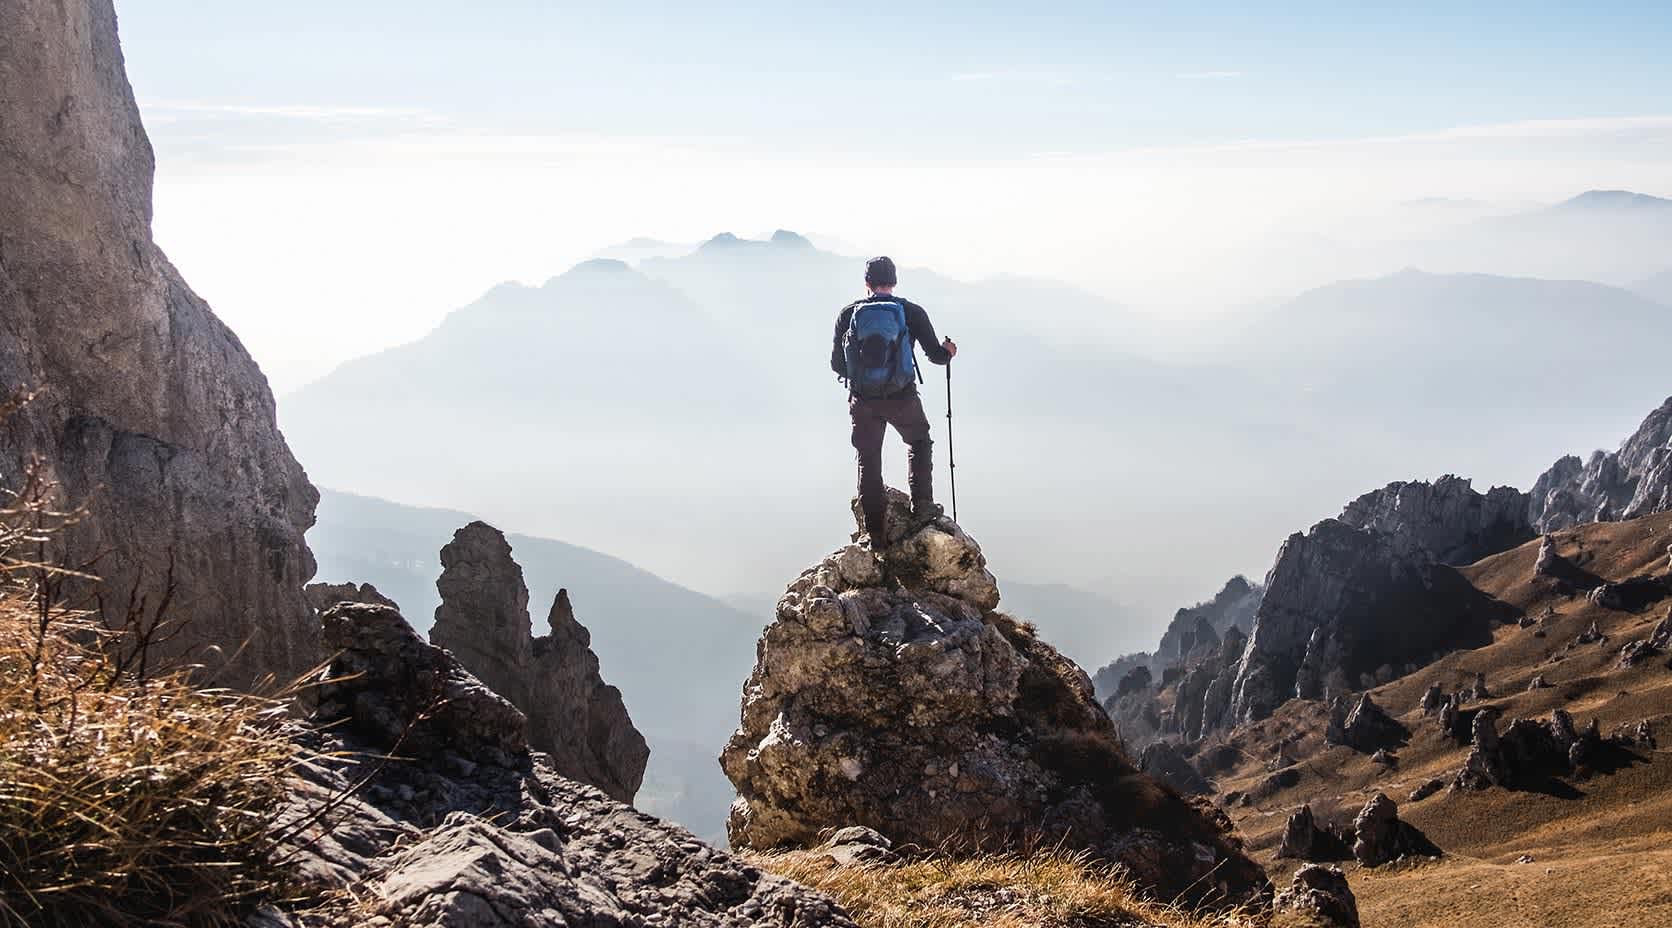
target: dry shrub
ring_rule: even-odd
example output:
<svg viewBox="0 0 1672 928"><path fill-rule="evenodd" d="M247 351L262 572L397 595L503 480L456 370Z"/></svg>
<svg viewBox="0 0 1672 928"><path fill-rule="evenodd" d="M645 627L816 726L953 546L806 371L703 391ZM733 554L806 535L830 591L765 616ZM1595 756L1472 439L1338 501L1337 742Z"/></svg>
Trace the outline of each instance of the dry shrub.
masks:
<svg viewBox="0 0 1672 928"><path fill-rule="evenodd" d="M832 895L863 928L1124 928L1141 925L1169 928L1230 928L1250 923L1234 915L1205 916L1141 899L1133 885L1116 868L1078 852L1043 850L1025 855L1000 854L964 856L936 855L890 863L862 863L839 866L819 851L796 851L749 855L755 865Z"/></svg>
<svg viewBox="0 0 1672 928"><path fill-rule="evenodd" d="M164 623L140 610L123 629L107 629L90 610L72 608L60 599L66 584L89 587L93 579L54 560L52 540L79 514L54 510L37 466L23 474L23 487L0 500L0 925L229 925L238 922L255 899L281 896L285 883L274 831L293 748L279 730L286 715L281 701L198 688L180 668L148 671L142 649Z"/></svg>

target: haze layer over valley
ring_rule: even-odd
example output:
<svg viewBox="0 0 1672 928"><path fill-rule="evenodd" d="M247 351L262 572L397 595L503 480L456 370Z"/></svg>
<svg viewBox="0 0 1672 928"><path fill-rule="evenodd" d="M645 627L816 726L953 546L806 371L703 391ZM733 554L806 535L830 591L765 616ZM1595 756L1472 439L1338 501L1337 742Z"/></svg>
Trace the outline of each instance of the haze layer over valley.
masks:
<svg viewBox="0 0 1672 928"><path fill-rule="evenodd" d="M1148 644L1176 605L1204 598L1235 572L1258 578L1285 534L1326 515L1364 486L1456 471L1486 484L1526 485L1579 435L1601 446L1631 427L1630 412L1665 393L1658 360L1672 317L1649 284L1640 291L1587 281L1405 271L1329 285L1222 321L1193 340L1157 348L1143 314L1070 286L1021 278L966 282L907 264L899 291L923 304L964 349L954 368L960 512L1022 581L1075 587L1121 604L1038 615L1042 627L1087 666ZM783 230L764 241L719 235L681 255L586 261L538 286L499 284L418 341L353 361L280 401L285 432L322 485L413 503L465 509L524 533L581 541L707 595L770 598L779 581L845 529L853 476L842 389L826 366L833 315L856 290L859 262ZM1571 263L1649 230L1672 242L1672 202L1588 194L1561 206L1482 221L1535 238L1554 215L1620 234L1578 240ZM924 387L931 418L944 426L944 383ZM890 478L903 480L903 456L890 444ZM942 496L947 493L944 433L937 433Z"/></svg>

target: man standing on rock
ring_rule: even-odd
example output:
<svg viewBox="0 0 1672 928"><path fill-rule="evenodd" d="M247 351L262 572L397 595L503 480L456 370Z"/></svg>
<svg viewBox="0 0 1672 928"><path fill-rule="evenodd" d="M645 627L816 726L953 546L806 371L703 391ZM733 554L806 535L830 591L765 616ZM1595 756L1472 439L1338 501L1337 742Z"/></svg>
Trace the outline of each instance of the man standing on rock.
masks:
<svg viewBox="0 0 1672 928"><path fill-rule="evenodd" d="M942 515L942 507L934 502L930 428L917 388L922 376L916 365L914 345L921 346L929 360L938 365L948 364L958 351L950 337L940 342L925 309L892 293L898 277L893 261L884 255L866 262L865 283L870 295L843 308L836 319L831 360L832 368L848 386L853 445L857 457L859 498L872 550L879 552L888 546L883 524L886 502L880 455L887 426L893 426L909 448L909 480L914 524L924 524Z"/></svg>

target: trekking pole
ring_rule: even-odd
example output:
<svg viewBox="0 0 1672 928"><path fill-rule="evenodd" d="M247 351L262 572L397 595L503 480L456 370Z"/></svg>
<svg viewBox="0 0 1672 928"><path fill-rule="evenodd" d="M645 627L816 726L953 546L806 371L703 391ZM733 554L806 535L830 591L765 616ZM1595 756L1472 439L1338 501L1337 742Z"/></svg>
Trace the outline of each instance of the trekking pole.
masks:
<svg viewBox="0 0 1672 928"><path fill-rule="evenodd" d="M950 489L952 506L953 520L957 521L956 468L953 439L951 373L951 360L949 359L946 369L947 405L946 417L948 421L947 434L949 473L950 471Z"/></svg>

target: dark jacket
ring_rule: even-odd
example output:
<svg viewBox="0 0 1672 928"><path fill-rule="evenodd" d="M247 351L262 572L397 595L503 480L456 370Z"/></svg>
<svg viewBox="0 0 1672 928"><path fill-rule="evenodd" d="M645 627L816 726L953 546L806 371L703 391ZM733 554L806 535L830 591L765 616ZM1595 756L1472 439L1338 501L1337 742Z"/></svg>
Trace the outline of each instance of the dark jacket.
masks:
<svg viewBox="0 0 1672 928"><path fill-rule="evenodd" d="M931 362L938 365L949 363L950 355L941 343L925 310L920 305L895 295L884 295L878 294L850 303L841 310L836 320L831 358L832 371L844 377L848 374L843 342L851 321L852 313L857 306L870 302L894 302L900 304L904 310L907 326L916 343ZM917 387L914 383L900 394L915 392Z"/></svg>

